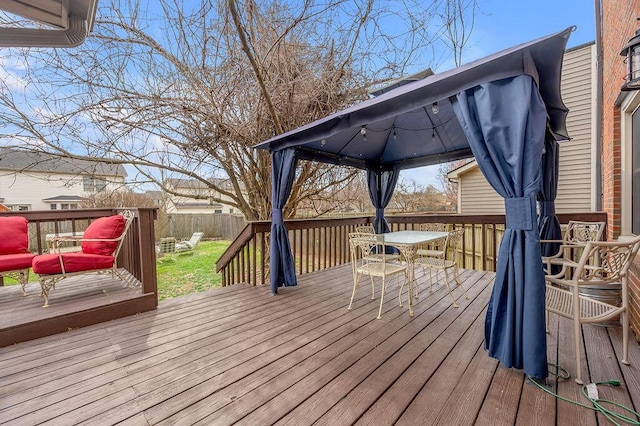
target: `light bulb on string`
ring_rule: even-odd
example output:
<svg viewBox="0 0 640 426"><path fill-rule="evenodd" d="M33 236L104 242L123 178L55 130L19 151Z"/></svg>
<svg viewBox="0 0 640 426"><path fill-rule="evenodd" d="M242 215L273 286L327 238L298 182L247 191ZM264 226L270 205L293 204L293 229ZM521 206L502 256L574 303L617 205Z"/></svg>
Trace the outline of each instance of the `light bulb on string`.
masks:
<svg viewBox="0 0 640 426"><path fill-rule="evenodd" d="M432 143L435 143L435 128L436 127L432 128Z"/></svg>
<svg viewBox="0 0 640 426"><path fill-rule="evenodd" d="M360 131L361 136L362 134L363 140L365 143L367 140L367 131L365 126L362 126L361 130Z"/></svg>
<svg viewBox="0 0 640 426"><path fill-rule="evenodd" d="M438 102L434 102L432 105L432 112L434 115L439 113L439 107Z"/></svg>
<svg viewBox="0 0 640 426"><path fill-rule="evenodd" d="M393 139L396 140L397 138L396 129L394 125L393 130Z"/></svg>

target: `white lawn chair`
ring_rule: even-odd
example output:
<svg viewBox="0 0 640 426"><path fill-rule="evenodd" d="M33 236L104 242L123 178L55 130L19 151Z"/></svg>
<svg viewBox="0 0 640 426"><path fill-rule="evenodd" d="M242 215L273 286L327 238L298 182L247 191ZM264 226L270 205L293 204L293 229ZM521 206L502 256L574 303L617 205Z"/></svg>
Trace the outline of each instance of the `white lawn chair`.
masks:
<svg viewBox="0 0 640 426"><path fill-rule="evenodd" d="M204 232L195 232L192 236L189 241L182 241L175 244L175 252L178 253L192 252L201 239L204 235Z"/></svg>

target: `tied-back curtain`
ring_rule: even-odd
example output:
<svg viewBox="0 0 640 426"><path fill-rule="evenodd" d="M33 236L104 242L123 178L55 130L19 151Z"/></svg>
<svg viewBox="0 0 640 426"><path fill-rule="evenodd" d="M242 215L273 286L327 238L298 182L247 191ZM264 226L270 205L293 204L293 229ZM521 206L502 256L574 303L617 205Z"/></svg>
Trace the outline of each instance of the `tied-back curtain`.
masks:
<svg viewBox="0 0 640 426"><path fill-rule="evenodd" d="M384 210L389 203L393 194L399 175L399 169L395 167L390 170L380 170L368 169L368 188L371 201L375 208L375 213L374 228L377 234L389 232L389 227L384 217Z"/></svg>
<svg viewBox="0 0 640 426"><path fill-rule="evenodd" d="M485 346L490 356L499 360L506 366L521 369L533 378L547 378L547 364L545 322L545 283L542 265L538 230L536 224L536 197L540 191L541 165L547 119L546 109L533 78L527 75L485 83L459 93L454 101L454 110L467 136L471 148L481 170L492 187L505 199L506 229L500 246L494 287L488 307L485 325Z"/></svg>
<svg viewBox="0 0 640 426"><path fill-rule="evenodd" d="M541 240L562 240L560 224L555 212L555 200L557 195L557 191L559 170L559 145L553 136L547 131L545 143L545 150L542 161L542 189L537 198L539 205L538 228ZM541 246L541 252L543 256L551 256L556 254L560 247L560 243L543 243ZM560 272L560 266L554 266L554 273Z"/></svg>
<svg viewBox="0 0 640 426"><path fill-rule="evenodd" d="M291 251L288 233L284 224L283 208L290 195L294 180L297 161L294 148L288 148L283 150L272 152L272 215L270 249L270 268L271 290L273 294L277 294L277 288L281 286L297 286L294 262Z"/></svg>

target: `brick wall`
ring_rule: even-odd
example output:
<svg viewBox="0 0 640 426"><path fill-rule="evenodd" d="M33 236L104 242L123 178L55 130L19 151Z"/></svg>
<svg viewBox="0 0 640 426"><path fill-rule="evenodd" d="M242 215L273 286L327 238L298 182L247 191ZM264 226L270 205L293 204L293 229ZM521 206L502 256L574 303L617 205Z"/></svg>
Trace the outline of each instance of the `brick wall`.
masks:
<svg viewBox="0 0 640 426"><path fill-rule="evenodd" d="M608 213L608 239L614 239L620 235L621 219L621 138L620 129L621 111L614 105L620 93L620 88L623 83L626 72L626 65L620 55L620 50L634 34L636 29L640 27L640 22L635 19L640 16L640 0L603 0L602 18L603 76L603 89L602 146L602 209ZM631 323L636 336L640 336L640 276L637 266L633 266L630 276Z"/></svg>

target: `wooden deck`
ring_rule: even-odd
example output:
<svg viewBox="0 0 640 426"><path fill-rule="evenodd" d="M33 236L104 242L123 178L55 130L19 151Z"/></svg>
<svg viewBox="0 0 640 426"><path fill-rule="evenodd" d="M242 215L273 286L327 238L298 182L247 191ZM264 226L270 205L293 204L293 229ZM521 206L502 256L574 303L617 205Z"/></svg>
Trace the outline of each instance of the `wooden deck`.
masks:
<svg viewBox="0 0 640 426"><path fill-rule="evenodd" d="M29 296L23 296L19 285L0 287L0 347L66 331L70 328L75 328L98 323L120 317L150 310L155 308L155 294L143 294L139 282L125 270L121 270L130 286L124 287L123 282L109 274L89 273L85 275L71 277L61 281L57 285L50 293L50 307L43 308L44 298L40 296L40 286L38 282L30 282L26 287Z"/></svg>
<svg viewBox="0 0 640 426"><path fill-rule="evenodd" d="M507 369L488 357L483 348L484 315L494 273L468 270L462 274L471 299L466 301L457 288L460 309L453 308L442 284L430 294L421 275L421 296L415 307L415 317L409 318L406 305L398 308L395 285L389 289L382 320L376 320L379 299L371 302L368 283L360 287L353 311L346 310L351 291L351 273L348 265L301 276L297 288L283 289L277 297L270 296L268 288L239 285L162 302L157 310L0 349L0 424L112 424L147 425L189 424L306 425L388 424L571 425L605 424L604 418L589 410L560 402L528 383L521 372ZM631 350L631 366L620 366L615 355L621 350L620 330L585 326L587 371L593 380L621 379L627 386L611 389L600 387L601 395L631 407L640 407L640 349L633 343ZM548 359L571 370L574 364L571 329L568 321L551 318ZM571 380L552 384L562 395L585 402L578 386Z"/></svg>

